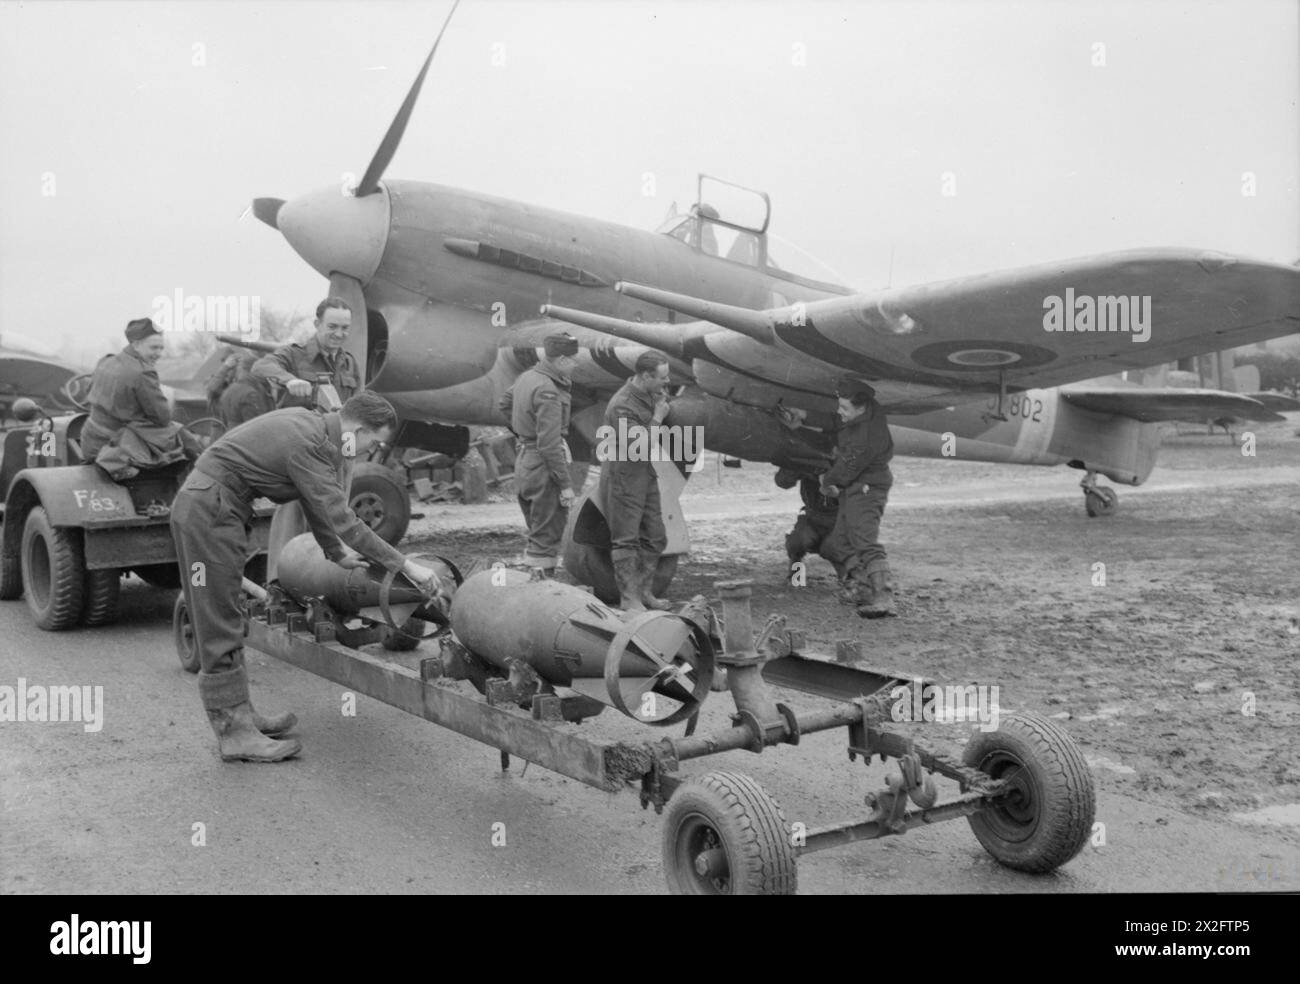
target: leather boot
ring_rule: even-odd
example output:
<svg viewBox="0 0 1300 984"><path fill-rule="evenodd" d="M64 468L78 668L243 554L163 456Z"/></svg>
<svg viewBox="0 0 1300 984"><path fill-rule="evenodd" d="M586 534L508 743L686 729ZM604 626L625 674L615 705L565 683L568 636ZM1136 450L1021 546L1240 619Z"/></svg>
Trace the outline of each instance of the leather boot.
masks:
<svg viewBox="0 0 1300 984"><path fill-rule="evenodd" d="M663 611L670 610L673 606L671 602L657 597L652 593L653 579L657 569L658 554L640 554L639 559L638 571L639 585L639 596L645 608Z"/></svg>
<svg viewBox="0 0 1300 984"><path fill-rule="evenodd" d="M866 618L879 618L895 614L893 594L888 582L889 569L887 563L882 561L875 561L868 565L866 575L871 597L863 601L857 608L857 615Z"/></svg>
<svg viewBox="0 0 1300 984"><path fill-rule="evenodd" d="M267 737L255 725L252 705L246 702L233 707L205 709L214 732L218 738L220 755L223 761L276 762L295 756L301 751L301 744L297 739L278 740Z"/></svg>
<svg viewBox="0 0 1300 984"><path fill-rule="evenodd" d="M619 608L626 612L644 612L646 608L640 599L639 570L639 559L635 555L612 560L616 583L620 594Z"/></svg>

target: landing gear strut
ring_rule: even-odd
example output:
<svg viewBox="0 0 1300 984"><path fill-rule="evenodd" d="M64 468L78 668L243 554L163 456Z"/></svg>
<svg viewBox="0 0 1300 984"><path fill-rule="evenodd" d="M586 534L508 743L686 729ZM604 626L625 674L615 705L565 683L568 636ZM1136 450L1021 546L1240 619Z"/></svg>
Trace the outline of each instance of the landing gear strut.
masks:
<svg viewBox="0 0 1300 984"><path fill-rule="evenodd" d="M1097 480L1097 472L1088 470L1080 485L1084 492L1085 502L1085 508L1088 516L1092 518L1110 516L1118 509L1118 496L1116 491L1112 488L1100 485Z"/></svg>

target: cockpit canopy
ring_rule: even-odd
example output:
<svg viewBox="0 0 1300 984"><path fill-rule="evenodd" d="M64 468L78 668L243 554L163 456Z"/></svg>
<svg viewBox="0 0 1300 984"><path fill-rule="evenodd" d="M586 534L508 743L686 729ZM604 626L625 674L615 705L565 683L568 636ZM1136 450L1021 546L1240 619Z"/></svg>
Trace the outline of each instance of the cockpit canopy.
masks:
<svg viewBox="0 0 1300 984"><path fill-rule="evenodd" d="M684 214L674 210L657 231L707 255L761 270L772 276L821 288L843 286L843 278L799 249L767 233L771 212L769 195L701 173L698 185L697 202ZM778 239L778 251L794 251L800 261L800 266L811 273L809 277L792 273L772 256L769 249L771 239Z"/></svg>

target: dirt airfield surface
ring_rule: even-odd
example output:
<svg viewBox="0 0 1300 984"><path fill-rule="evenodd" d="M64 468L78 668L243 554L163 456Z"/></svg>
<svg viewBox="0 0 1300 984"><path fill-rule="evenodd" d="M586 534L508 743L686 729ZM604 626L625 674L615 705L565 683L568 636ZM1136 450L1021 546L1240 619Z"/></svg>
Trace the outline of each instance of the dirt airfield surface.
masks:
<svg viewBox="0 0 1300 984"><path fill-rule="evenodd" d="M1079 857L1052 876L1030 877L1001 868L983 851L963 820L801 858L802 892L1246 891L1300 889L1300 420L1285 423L1256 427L1257 454L1247 458L1223 436L1170 436L1147 486L1120 489L1120 510L1106 520L1085 517L1075 471L901 459L883 529L897 581L899 618L865 622L835 600L832 568L812 557L806 587L789 583L782 542L798 508L797 492L776 489L770 466L704 467L683 499L694 546L669 594L711 594L714 581L751 577L755 620L780 612L821 652L857 638L866 662L948 684L997 685L1001 712L1025 710L1057 718L1080 744L1098 785L1097 834ZM607 794L519 762L502 775L495 751L360 696L355 717L340 713L342 688L258 654L249 654L255 701L270 709L293 708L306 749L300 761L280 766L224 765L170 641L171 597L132 580L123 590L123 620L114 627L50 635L35 629L22 602L0 604L0 683L103 684L104 730L90 734L77 724L4 723L0 752L0 892L662 892L659 821L629 793ZM686 766L688 775L719 768L749 773L777 799L789 820L815 825L865 814L861 798L896 767L847 763L840 731L756 756L738 751ZM435 551L462 563L516 557L524 543L512 501L485 505L423 507L403 548ZM958 756L971 724L909 725L918 740ZM596 741L654 736L610 711L582 727ZM701 731L726 726L730 700L714 693L702 714ZM795 708L817 705L817 698L784 694Z"/></svg>

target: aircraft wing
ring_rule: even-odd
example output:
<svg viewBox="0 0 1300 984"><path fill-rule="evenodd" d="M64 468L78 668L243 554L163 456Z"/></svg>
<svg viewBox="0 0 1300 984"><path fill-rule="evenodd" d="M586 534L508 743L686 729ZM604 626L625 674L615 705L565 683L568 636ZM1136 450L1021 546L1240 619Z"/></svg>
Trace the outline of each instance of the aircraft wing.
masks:
<svg viewBox="0 0 1300 984"><path fill-rule="evenodd" d="M1143 249L1082 258L916 286L885 289L759 311L735 307L635 284L616 285L623 293L744 335L789 356L794 354L836 370L938 396L960 397L988 391L1000 381L1017 388L1057 386L1300 332L1300 268L1212 252L1182 249Z"/></svg>
<svg viewBox="0 0 1300 984"><path fill-rule="evenodd" d="M29 397L42 404L57 403L63 384L77 374L77 370L53 360L36 355L10 349L0 349L0 401L7 403L20 397Z"/></svg>
<svg viewBox="0 0 1300 984"><path fill-rule="evenodd" d="M1300 401L1284 394L1265 391L1246 394L1269 409L1280 414L1300 410Z"/></svg>
<svg viewBox="0 0 1300 984"><path fill-rule="evenodd" d="M1227 418L1265 422L1286 419L1259 401L1246 395L1214 390L1200 389L1115 387L1111 388L1065 388L1060 391L1061 397L1072 405L1094 412L1128 417L1145 423L1167 421L1203 422L1209 420Z"/></svg>

